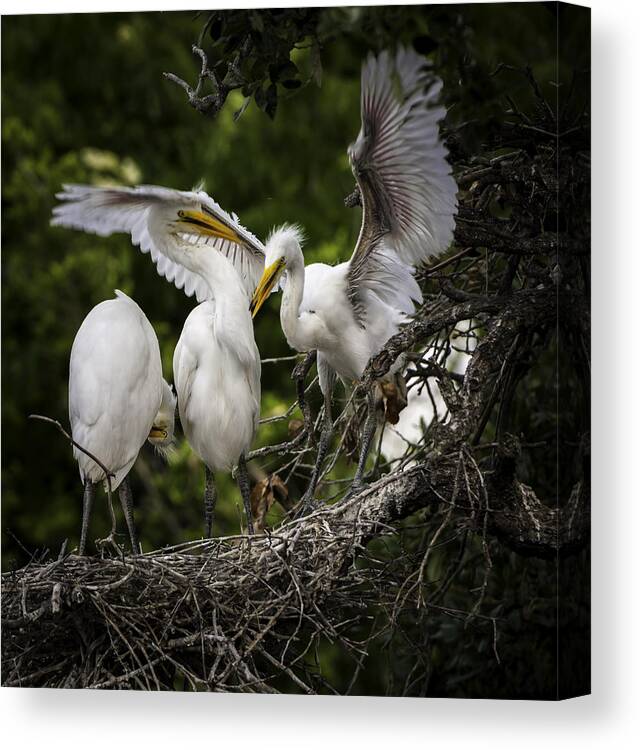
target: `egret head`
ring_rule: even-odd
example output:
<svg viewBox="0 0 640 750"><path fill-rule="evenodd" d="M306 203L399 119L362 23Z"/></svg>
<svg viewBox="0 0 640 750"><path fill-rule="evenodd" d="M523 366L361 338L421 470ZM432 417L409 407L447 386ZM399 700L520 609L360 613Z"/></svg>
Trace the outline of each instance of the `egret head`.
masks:
<svg viewBox="0 0 640 750"><path fill-rule="evenodd" d="M304 263L302 252L303 232L297 225L285 225L272 231L266 243L265 268L261 279L256 288L251 302L250 309L254 318L271 291L275 288L286 269Z"/></svg>
<svg viewBox="0 0 640 750"><path fill-rule="evenodd" d="M167 242L161 252L167 255L169 259L195 273L199 274L206 269L207 263L219 240L233 244L240 245L244 242L232 224L236 217L227 215L217 204L209 205L213 201L203 193L200 205L186 205L175 212L171 209L172 218L168 225L175 242ZM160 227L157 232L164 231L166 216L159 214ZM199 185L193 191L198 192ZM216 215L216 209L220 215Z"/></svg>
<svg viewBox="0 0 640 750"><path fill-rule="evenodd" d="M200 210L184 209L178 210L177 215L176 228L197 237L208 236L226 240L235 243L239 243L240 239L237 233L218 219L207 207L203 205ZM199 247L202 247L202 243L197 243Z"/></svg>
<svg viewBox="0 0 640 750"><path fill-rule="evenodd" d="M154 419L152 427L147 440L155 447L161 451L166 448L172 443L174 434L175 421L176 397L171 386L167 382L163 380L163 389L161 405Z"/></svg>

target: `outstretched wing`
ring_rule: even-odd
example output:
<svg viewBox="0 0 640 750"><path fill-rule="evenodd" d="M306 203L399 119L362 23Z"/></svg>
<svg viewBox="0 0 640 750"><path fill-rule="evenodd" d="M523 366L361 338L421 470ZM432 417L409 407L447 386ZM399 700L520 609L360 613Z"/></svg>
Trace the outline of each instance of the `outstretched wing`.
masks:
<svg viewBox="0 0 640 750"><path fill-rule="evenodd" d="M361 231L350 264L348 279L349 298L361 320L365 312L362 290L369 289L397 309L407 312L413 311L413 301L421 299L420 291L413 277L413 266L445 250L452 240L457 202L457 187L447 160L447 151L440 138L438 124L446 111L437 101L442 84L429 67L425 59L413 51L401 48L394 57L387 50L376 57L370 55L363 67L361 97L361 131L349 150L351 166L359 187L363 208Z"/></svg>
<svg viewBox="0 0 640 750"><path fill-rule="evenodd" d="M173 260L172 247L179 245L207 244L230 259L238 272L250 296L264 271L264 245L252 234L241 226L236 215L225 212L206 192L187 192L156 186L117 187L107 188L82 185L65 185L57 197L62 203L53 209L52 224L90 231L103 236L118 232L130 233L133 241L145 253L150 253L159 273L191 297L194 293L199 303L210 296L209 287L202 278Z"/></svg>

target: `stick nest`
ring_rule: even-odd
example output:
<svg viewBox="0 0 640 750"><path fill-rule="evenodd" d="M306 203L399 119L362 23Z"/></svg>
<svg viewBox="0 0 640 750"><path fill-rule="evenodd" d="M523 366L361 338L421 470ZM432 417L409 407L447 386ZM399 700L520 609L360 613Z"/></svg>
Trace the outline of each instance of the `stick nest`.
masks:
<svg viewBox="0 0 640 750"><path fill-rule="evenodd" d="M370 524L346 517L343 509L333 508L279 528L278 533L251 539L241 536L188 543L141 555L118 558L63 556L46 564L33 564L3 575L3 686L90 688L179 689L250 692L317 692L321 683L306 655L319 637L340 638L340 595L348 595L356 583L340 572L358 540L370 530ZM333 612L323 608L325 593L332 588Z"/></svg>

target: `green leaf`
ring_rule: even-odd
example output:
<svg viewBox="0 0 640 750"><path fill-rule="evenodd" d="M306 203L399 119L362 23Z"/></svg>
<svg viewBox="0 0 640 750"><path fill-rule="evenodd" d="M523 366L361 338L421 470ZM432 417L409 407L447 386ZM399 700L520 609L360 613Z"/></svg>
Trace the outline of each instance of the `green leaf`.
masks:
<svg viewBox="0 0 640 750"><path fill-rule="evenodd" d="M271 65L269 69L271 81L274 83L280 82L286 80L294 79L298 74L298 68L292 61L287 61L282 63L274 65Z"/></svg>
<svg viewBox="0 0 640 750"><path fill-rule="evenodd" d="M268 116L272 119L275 117L277 106L277 98L278 98L276 85L273 82L268 88L266 92L266 104L264 110Z"/></svg>
<svg viewBox="0 0 640 750"><path fill-rule="evenodd" d="M266 105L266 97L265 90L260 85L256 90L254 96L255 101L257 106L264 112Z"/></svg>

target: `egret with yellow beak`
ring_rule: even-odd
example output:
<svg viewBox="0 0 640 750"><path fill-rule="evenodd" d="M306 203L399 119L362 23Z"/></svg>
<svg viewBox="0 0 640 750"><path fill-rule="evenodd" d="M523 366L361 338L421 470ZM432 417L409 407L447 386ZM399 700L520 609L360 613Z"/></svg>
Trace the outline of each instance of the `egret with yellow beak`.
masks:
<svg viewBox="0 0 640 750"><path fill-rule="evenodd" d="M255 341L249 308L250 296L264 268L264 246L202 191L179 191L156 186L105 188L69 184L57 197L63 202L54 209L53 224L81 229L103 235L127 231L142 251L151 255L159 273L201 303L188 316L174 353L173 366L181 423L187 440L205 464L205 537L211 536L216 501L215 472L238 469L237 478L244 505L249 533L253 532L250 501L250 488L245 459L258 426L260 407L260 356Z"/></svg>
<svg viewBox="0 0 640 750"><path fill-rule="evenodd" d="M324 422L316 462L302 505L310 508L333 429L331 402L336 373L345 383L360 379L368 362L412 315L423 297L414 276L416 266L446 250L452 239L457 208L456 187L438 127L446 112L438 100L442 83L423 56L403 48L368 57L361 72L361 129L348 153L362 203L362 225L351 260L334 266L318 263L304 267L301 230L296 226L283 226L272 233L265 246L203 192L185 193L150 186L116 190L71 186L60 196L68 203L56 210L56 222L104 233L130 230L134 242L151 255L161 274L203 301L211 290L217 302L226 293L223 287L213 290L202 267L207 254L197 251L201 246L216 248L232 262L251 297L251 315L255 315L279 282L283 289L280 316L282 328L289 345L300 353L316 350L320 386L324 396ZM368 452L376 425L374 396L371 392L359 460L351 491L360 489ZM388 376L393 379L404 365L399 358ZM241 325L247 340L254 337L245 321Z"/></svg>
<svg viewBox="0 0 640 750"><path fill-rule="evenodd" d="M370 55L363 67L361 86L361 130L348 152L363 208L360 234L350 261L333 266L317 263L305 267L300 229L286 226L273 232L266 246L265 269L252 298L251 311L255 315L283 276L283 290L280 315L282 328L290 346L300 352L316 349L320 386L325 398L324 423L316 464L303 504L310 506L332 432L331 393L336 372L346 383L360 379L368 362L412 315L423 297L414 277L415 266L446 250L452 241L457 202L457 188L437 126L446 113L437 100L442 84L425 60L415 52L400 48L396 54ZM352 492L359 491L376 422L372 392ZM392 366L389 378L402 369L401 358Z"/></svg>

